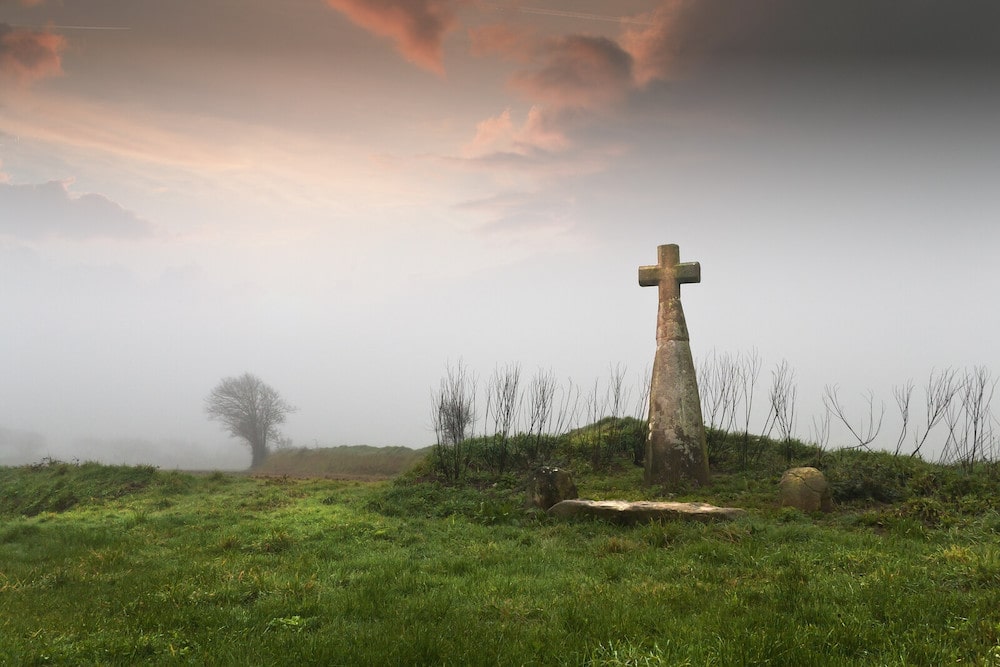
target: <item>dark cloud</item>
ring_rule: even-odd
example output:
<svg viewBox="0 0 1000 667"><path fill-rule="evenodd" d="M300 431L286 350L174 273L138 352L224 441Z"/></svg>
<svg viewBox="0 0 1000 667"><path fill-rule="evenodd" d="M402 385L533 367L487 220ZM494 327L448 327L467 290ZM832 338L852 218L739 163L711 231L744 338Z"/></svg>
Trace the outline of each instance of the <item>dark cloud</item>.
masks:
<svg viewBox="0 0 1000 667"><path fill-rule="evenodd" d="M536 68L516 73L512 79L512 85L533 100L537 100L556 107L570 107L593 108L621 99L632 85L632 57L616 42L607 38L578 35L572 35L556 39L548 40L538 48L535 59L540 64Z"/></svg>
<svg viewBox="0 0 1000 667"><path fill-rule="evenodd" d="M51 76L62 75L61 55L66 47L66 41L62 36L47 32L14 28L7 24L0 22L0 74L13 77L23 82Z"/></svg>
<svg viewBox="0 0 1000 667"><path fill-rule="evenodd" d="M1000 4L994 0L739 0L686 0L666 2L648 17L651 27L627 31L623 42L639 63L640 81L667 77L672 69L708 62L775 62L793 64L995 63L1000 55Z"/></svg>
<svg viewBox="0 0 1000 667"><path fill-rule="evenodd" d="M442 43L444 35L455 26L455 8L462 0L325 0L329 6L345 15L356 24L375 34L392 39L400 53L419 66L439 74L443 74Z"/></svg>
<svg viewBox="0 0 1000 667"><path fill-rule="evenodd" d="M109 238L134 239L152 236L152 228L150 224L106 197L96 194L87 194L76 197L70 195L64 182L51 181L41 185L14 185L0 182L0 234L22 238L36 238L46 236L56 236L74 239Z"/></svg>

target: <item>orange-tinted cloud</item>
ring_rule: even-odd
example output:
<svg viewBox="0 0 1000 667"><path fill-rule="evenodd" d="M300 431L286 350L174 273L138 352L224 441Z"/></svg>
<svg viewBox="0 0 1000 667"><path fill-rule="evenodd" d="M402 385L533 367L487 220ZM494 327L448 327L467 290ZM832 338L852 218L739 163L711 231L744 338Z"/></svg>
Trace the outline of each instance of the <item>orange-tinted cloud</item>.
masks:
<svg viewBox="0 0 1000 667"><path fill-rule="evenodd" d="M677 13L681 6L681 0L667 0L657 9L642 17L647 24L640 28L627 30L621 38L622 48L633 57L633 78L637 85L644 86L654 80L667 78L674 72L677 46L675 32L677 24Z"/></svg>
<svg viewBox="0 0 1000 667"><path fill-rule="evenodd" d="M473 53L483 55L495 53L504 58L532 64L510 76L510 85L533 104L522 125L515 125L510 110L478 123L475 138L463 148L463 157L481 160L490 156L527 157L562 152L572 145L567 133L571 127L584 121L593 113L605 111L624 99L634 87L632 75L633 59L618 43L608 38L583 35L572 35L533 41L532 33L492 26L471 32Z"/></svg>
<svg viewBox="0 0 1000 667"><path fill-rule="evenodd" d="M492 24L469 29L468 33L470 41L470 53L474 56L481 56L497 55L506 60L512 60L522 62L529 61L534 48L533 35L531 31L504 24Z"/></svg>
<svg viewBox="0 0 1000 667"><path fill-rule="evenodd" d="M377 35L390 38L400 53L420 67L439 74L444 74L442 46L443 36L455 26L455 6L462 0L325 0L329 6L345 15L356 24Z"/></svg>
<svg viewBox="0 0 1000 667"><path fill-rule="evenodd" d="M463 157L473 158L495 153L507 153L519 155L529 155L539 152L556 152L566 149L569 145L569 140L549 115L536 106L531 108L523 124L519 128L513 121L510 109L506 110L497 116L489 118L477 124L476 137L463 148Z"/></svg>
<svg viewBox="0 0 1000 667"><path fill-rule="evenodd" d="M21 82L28 82L50 76L62 75L61 56L66 47L66 39L59 35L41 31L16 29L6 24L0 23L0 74L15 78Z"/></svg>

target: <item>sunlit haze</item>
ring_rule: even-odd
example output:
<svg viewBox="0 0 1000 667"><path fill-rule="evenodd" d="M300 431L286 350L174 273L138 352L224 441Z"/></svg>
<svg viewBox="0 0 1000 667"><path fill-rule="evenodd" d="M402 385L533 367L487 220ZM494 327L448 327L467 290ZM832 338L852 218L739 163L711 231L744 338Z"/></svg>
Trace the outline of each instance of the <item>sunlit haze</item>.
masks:
<svg viewBox="0 0 1000 667"><path fill-rule="evenodd" d="M1000 374L1000 3L956 0L904 3L881 0L541 0L522 2L463 0L210 0L74 2L0 0L0 464L31 462L47 456L192 468L245 468L250 453L204 414L204 399L222 377L254 372L296 406L283 431L298 446L354 444L424 446L433 442L429 399L447 365L460 359L484 381L497 365L519 362L527 378L540 367L587 390L617 365L637 384L653 361L657 292L637 285L637 268L655 262L658 244L677 243L683 260L701 262L702 280L681 290L694 355L758 350L764 363L757 389L766 396L773 366L785 359L796 374L800 436L807 438L828 384L860 418L868 390L887 408L881 446L892 447L899 432L891 388L912 378L919 388L934 369L984 366ZM830 445L851 444L836 428Z"/></svg>

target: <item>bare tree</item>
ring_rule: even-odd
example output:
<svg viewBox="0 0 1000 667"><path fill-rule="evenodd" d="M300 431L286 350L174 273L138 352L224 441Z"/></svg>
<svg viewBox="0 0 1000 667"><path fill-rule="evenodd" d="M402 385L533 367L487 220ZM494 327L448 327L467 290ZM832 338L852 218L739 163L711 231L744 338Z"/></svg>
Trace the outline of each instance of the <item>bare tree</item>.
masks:
<svg viewBox="0 0 1000 667"><path fill-rule="evenodd" d="M496 368L487 386L486 420L489 421L491 417L493 422L492 447L488 454L488 458L496 474L504 474L510 454L510 439L519 414L521 405L520 384L521 369L519 364L514 363L502 368Z"/></svg>
<svg viewBox="0 0 1000 667"><path fill-rule="evenodd" d="M251 449L251 469L259 467L268 455L268 443L279 438L278 426L285 422L286 416L296 410L281 397L277 391L252 374L245 373L241 376L224 378L210 393L205 402L205 410L210 419L220 421L233 437L242 438Z"/></svg>
<svg viewBox="0 0 1000 667"><path fill-rule="evenodd" d="M475 410L477 378L469 373L461 359L454 369L450 364L446 366L446 377L442 379L438 392L432 392L432 422L436 437L435 460L439 469L449 481L455 481L461 476L467 461L464 443L472 434L476 418Z"/></svg>
<svg viewBox="0 0 1000 667"><path fill-rule="evenodd" d="M711 429L727 431L732 429L740 399L739 375L740 371L739 355L734 359L729 353L719 354L713 350L709 357L699 364L698 372L699 390L705 422Z"/></svg>
<svg viewBox="0 0 1000 667"><path fill-rule="evenodd" d="M785 448L786 460L790 462L792 457L791 443L796 423L795 405L797 390L794 371L790 367L787 361L783 360L772 372L772 385L770 395L773 423L778 425Z"/></svg>
<svg viewBox="0 0 1000 667"><path fill-rule="evenodd" d="M605 425L600 421L606 412L608 395L605 391L603 396L599 390L600 380L596 377L593 388L587 399L587 416L593 432L589 434L592 439L591 462L594 468L600 467L602 458L602 445L605 433Z"/></svg>
<svg viewBox="0 0 1000 667"><path fill-rule="evenodd" d="M633 416L639 421L643 421L647 420L649 411L649 403L652 380L652 367L648 363L643 373L638 377L636 397L634 404Z"/></svg>
<svg viewBox="0 0 1000 667"><path fill-rule="evenodd" d="M605 444L606 458L609 462L622 453L623 445L623 432L624 426L621 419L625 416L625 406L630 400L631 389L625 385L626 366L619 364L609 367L610 377L608 386L606 403L608 407L610 419L608 433Z"/></svg>
<svg viewBox="0 0 1000 667"><path fill-rule="evenodd" d="M966 389L962 395L963 406L966 416L969 446L968 467L971 469L977 459L986 460L987 446L992 438L992 426L991 403L998 380L991 377L990 371L984 366L976 366L967 374Z"/></svg>
<svg viewBox="0 0 1000 667"><path fill-rule="evenodd" d="M529 450L525 453L532 462L540 458L545 459L551 454L545 446L546 436L551 434L552 423L554 415L557 386L555 376L552 371L539 368L529 385L528 396L528 436Z"/></svg>
<svg viewBox="0 0 1000 667"><path fill-rule="evenodd" d="M911 457L919 456L922 448L926 442L930 433L941 421L945 417L958 389L956 381L956 370L948 368L938 373L931 371L925 390L926 420L922 435L917 430L914 434L914 448L911 453Z"/></svg>
<svg viewBox="0 0 1000 667"><path fill-rule="evenodd" d="M894 456L898 456L901 450L909 430L910 410L910 406L914 385L912 380L908 380L905 385L899 386L894 386L892 391L894 399L900 412L901 418L901 427L894 452Z"/></svg>
<svg viewBox="0 0 1000 667"><path fill-rule="evenodd" d="M739 401L743 408L741 412L742 422L740 457L742 466L745 470L749 464L750 454L750 438L749 427L751 419L756 384L758 380L762 364L757 348L753 348L745 355L738 356L737 363L737 378L739 390Z"/></svg>
<svg viewBox="0 0 1000 667"><path fill-rule="evenodd" d="M713 350L707 358L699 364L696 371L704 421L707 428L707 443L710 461L717 461L724 453L727 433L734 429L737 411L740 402L739 369L738 355L735 359L728 353L720 354Z"/></svg>
<svg viewBox="0 0 1000 667"><path fill-rule="evenodd" d="M637 421L648 424L650 395L652 382L652 366L648 364L643 373L638 379L636 398L634 405L634 416ZM646 440L648 439L648 428L644 437L637 438L633 445L633 463L638 466L644 465Z"/></svg>
<svg viewBox="0 0 1000 667"><path fill-rule="evenodd" d="M991 403L998 380L991 377L989 370L983 366L978 366L966 372L958 391L960 406L949 407L944 418L948 428L948 438L942 454L942 460L960 465L965 471L972 471L977 461L984 461L991 455L995 439Z"/></svg>
<svg viewBox="0 0 1000 667"><path fill-rule="evenodd" d="M549 434L561 434L576 427L579 413L580 390L569 377L564 388L560 387L558 406L550 422Z"/></svg>
<svg viewBox="0 0 1000 667"><path fill-rule="evenodd" d="M881 429L885 412L885 404L881 404L881 411L876 425L874 414L874 393L869 390L866 395L868 406L867 424L863 415L857 426L851 424L841 403L838 394L838 386L824 386L823 404L840 422L844 424L858 443L850 448L863 448L870 451L869 445L876 439Z"/></svg>
<svg viewBox="0 0 1000 667"><path fill-rule="evenodd" d="M812 441L818 448L821 455L827 448L829 443L830 435L831 414L829 409L825 409L822 417L817 420L815 416L812 419L812 425L811 429L812 437Z"/></svg>

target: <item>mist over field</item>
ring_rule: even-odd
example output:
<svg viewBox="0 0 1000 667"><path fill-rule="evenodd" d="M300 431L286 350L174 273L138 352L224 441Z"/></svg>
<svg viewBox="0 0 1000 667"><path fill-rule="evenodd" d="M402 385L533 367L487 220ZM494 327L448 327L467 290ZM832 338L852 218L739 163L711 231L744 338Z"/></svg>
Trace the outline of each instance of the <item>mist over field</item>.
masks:
<svg viewBox="0 0 1000 667"><path fill-rule="evenodd" d="M696 360L757 350L763 360L756 423L762 429L772 372L784 362L795 372L798 436L808 440L827 386L836 387L852 419L867 418L867 392L887 411L877 447L895 448L900 425L892 388L915 381L914 414L920 413L921 387L935 370L1000 369L1000 310L994 306L1000 278L1000 196L1000 5L969 0L900 3L887 0L661 0L508 2L315 0L287 2L0 2L0 465L49 457L202 469L247 467L250 452L204 415L204 399L220 379L251 371L298 408L281 428L293 446L431 445L430 395L449 364L462 359L484 382L498 365L520 363L527 376L542 368L588 392L620 365L638 385L653 359L656 294L637 285L637 267L655 262L657 245L676 242L683 260L702 263L702 283L683 286L683 300ZM829 445L852 444L849 430L834 422Z"/></svg>

